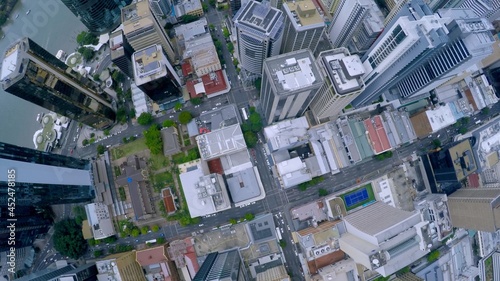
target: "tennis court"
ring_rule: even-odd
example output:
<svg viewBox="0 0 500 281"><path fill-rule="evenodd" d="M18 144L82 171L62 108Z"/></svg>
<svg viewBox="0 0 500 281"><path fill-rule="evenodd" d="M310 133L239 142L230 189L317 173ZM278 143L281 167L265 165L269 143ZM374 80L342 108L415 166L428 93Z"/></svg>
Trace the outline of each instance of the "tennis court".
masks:
<svg viewBox="0 0 500 281"><path fill-rule="evenodd" d="M349 194L345 196L346 207L349 208L352 206L357 204L368 199L369 198L367 189L365 188L362 189L357 191L353 193Z"/></svg>

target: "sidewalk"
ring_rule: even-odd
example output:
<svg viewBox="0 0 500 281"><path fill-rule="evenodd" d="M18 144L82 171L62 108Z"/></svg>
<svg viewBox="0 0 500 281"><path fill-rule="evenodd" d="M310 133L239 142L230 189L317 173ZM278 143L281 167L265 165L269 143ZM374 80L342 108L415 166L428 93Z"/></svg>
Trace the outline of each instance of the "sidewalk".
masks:
<svg viewBox="0 0 500 281"><path fill-rule="evenodd" d="M77 147L80 148L84 147L82 143L84 139L90 140L91 139L91 135L94 134L95 143L97 143L105 137L104 132L105 131L102 131L96 130L90 127L83 125L83 126L80 130L79 139L78 137L77 143ZM109 135L113 135L118 133L127 129L129 125L128 126L128 123L122 125L120 124L116 125L110 129Z"/></svg>

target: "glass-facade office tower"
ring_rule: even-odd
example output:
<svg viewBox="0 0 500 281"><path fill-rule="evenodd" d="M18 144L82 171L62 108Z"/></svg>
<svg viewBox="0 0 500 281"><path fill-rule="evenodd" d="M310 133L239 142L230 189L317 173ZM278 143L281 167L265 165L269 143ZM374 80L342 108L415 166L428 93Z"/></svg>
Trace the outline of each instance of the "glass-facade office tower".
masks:
<svg viewBox="0 0 500 281"><path fill-rule="evenodd" d="M404 105L425 97L430 91L481 60L492 53L492 45L494 40L491 34L493 27L485 18L479 18L469 9L444 9L435 14L421 1L413 1L408 4L409 15L394 18L372 46L361 59L366 71L363 77L367 88L352 102L353 107L369 104L383 95L385 100L398 100Z"/></svg>
<svg viewBox="0 0 500 281"><path fill-rule="evenodd" d="M233 19L236 29L238 44L238 55L242 68L242 79L245 81L253 81L261 76L263 63L266 58L278 55L280 51L282 41L284 24L284 18L283 14L280 10L271 7L268 1L260 3L256 1L250 1L240 9Z"/></svg>
<svg viewBox="0 0 500 281"><path fill-rule="evenodd" d="M248 280L245 273L245 268L241 258L238 250L231 250L224 252L220 253L216 252L209 254L192 280L195 281L223 280L230 281L244 281Z"/></svg>
<svg viewBox="0 0 500 281"><path fill-rule="evenodd" d="M0 82L6 92L79 122L98 129L102 129L110 126L114 123L115 115L111 102L111 97L105 93L100 94L95 83L75 72L60 60L30 39L26 37L16 42L6 50L0 72Z"/></svg>
<svg viewBox="0 0 500 281"><path fill-rule="evenodd" d="M120 21L121 9L132 2L132 0L61 0L75 16L79 18L84 25L93 33L99 34L108 32L114 29L120 25Z"/></svg>
<svg viewBox="0 0 500 281"><path fill-rule="evenodd" d="M111 61L126 75L131 78L133 78L133 70L132 66L131 57L134 51L132 47L128 42L126 37L124 35L122 30L118 30L110 34L109 45L110 49Z"/></svg>
<svg viewBox="0 0 500 281"><path fill-rule="evenodd" d="M16 248L30 246L37 235L47 233L52 221L42 214L47 205L86 202L94 199L94 193L89 161L50 153L0 142L0 168L3 172L0 175L0 219L0 252L10 247L8 243L9 231L6 227L12 222L7 219L16 219ZM9 203L14 202L11 198L15 198L15 209L9 208ZM9 190L9 174L11 182Z"/></svg>

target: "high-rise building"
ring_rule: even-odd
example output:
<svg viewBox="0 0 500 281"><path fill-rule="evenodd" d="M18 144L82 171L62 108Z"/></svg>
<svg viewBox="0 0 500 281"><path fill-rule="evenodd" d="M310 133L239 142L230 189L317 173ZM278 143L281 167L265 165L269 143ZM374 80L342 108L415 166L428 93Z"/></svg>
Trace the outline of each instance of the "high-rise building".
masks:
<svg viewBox="0 0 500 281"><path fill-rule="evenodd" d="M4 90L16 96L64 116L92 127L100 129L108 127L114 123L115 115L111 102L111 97L105 93L99 93L96 84L92 81L76 73L61 61L26 36L16 42L6 50L0 72L0 80Z"/></svg>
<svg viewBox="0 0 500 281"><path fill-rule="evenodd" d="M500 229L500 189L494 188L473 188L467 189L463 188L456 191L452 194L448 196L448 203L451 220L453 227L457 227L480 231L495 232Z"/></svg>
<svg viewBox="0 0 500 281"><path fill-rule="evenodd" d="M324 82L314 59L312 52L307 49L297 51L268 58L264 61L260 100L267 125L284 119L302 116L305 111L308 107L311 101L322 86Z"/></svg>
<svg viewBox="0 0 500 281"><path fill-rule="evenodd" d="M366 52L383 29L384 17L374 0L341 0L333 16L329 31L329 38L334 48L347 47L351 53L359 54Z"/></svg>
<svg viewBox="0 0 500 281"><path fill-rule="evenodd" d="M128 41L135 51L140 50L152 45L160 44L171 62L174 63L177 59L174 48L165 30L159 20L153 13L150 8L147 0L140 0L122 9L122 21L124 34Z"/></svg>
<svg viewBox="0 0 500 281"><path fill-rule="evenodd" d="M124 74L131 78L133 77L133 72L131 60L131 57L134 51L132 47L128 42L126 37L123 35L123 31L121 29L114 32L110 35L109 43L111 60Z"/></svg>
<svg viewBox="0 0 500 281"><path fill-rule="evenodd" d="M79 18L82 22L89 30L90 32L100 34L108 32L112 30L120 25L120 9L129 4L133 0L61 0L75 16Z"/></svg>
<svg viewBox="0 0 500 281"><path fill-rule="evenodd" d="M469 9L456 9L440 10L439 14L420 14L416 9L412 9L413 17L408 16L395 18L382 34L362 58L366 71L364 77L366 88L353 102L354 106L366 105L383 95L386 100L394 100L399 99L402 104L406 104L421 98L430 91L481 60L492 53L492 45L494 40L491 34L493 27L485 18L479 18Z"/></svg>
<svg viewBox="0 0 500 281"><path fill-rule="evenodd" d="M499 20L500 16L500 0L479 1L477 0L466 0L459 6L462 8L468 8L474 11L477 16L487 18L491 22L497 20Z"/></svg>
<svg viewBox="0 0 500 281"><path fill-rule="evenodd" d="M241 0L230 0L230 3L231 11L233 15L236 14L241 7Z"/></svg>
<svg viewBox="0 0 500 281"><path fill-rule="evenodd" d="M242 79L246 81L252 81L260 77L262 73L262 67L264 59L274 56L279 54L282 41L284 16L280 10L271 7L269 2L265 1L261 3L251 0L245 6L240 9L233 19L236 30L238 42L238 55L242 69Z"/></svg>
<svg viewBox="0 0 500 281"><path fill-rule="evenodd" d="M68 264L62 267L51 266L42 270L37 271L30 274L14 280L17 281L50 281L54 280L61 281L95 281L99 279L97 278L98 272L95 263L89 263L78 267L74 264Z"/></svg>
<svg viewBox="0 0 500 281"><path fill-rule="evenodd" d="M134 80L138 88L139 88L154 101L159 105L162 110L174 107L175 103L182 101L182 95L179 89L181 81L179 77L165 56L162 51L161 44L149 46L134 53L132 57L132 61L134 70Z"/></svg>
<svg viewBox="0 0 500 281"><path fill-rule="evenodd" d="M281 54L308 48L314 53L325 29L325 24L323 18L319 13L316 4L311 0L303 0L301 1L285 2L282 7L282 10L285 16L285 25L283 33L283 39L281 49Z"/></svg>
<svg viewBox="0 0 500 281"><path fill-rule="evenodd" d="M15 186L16 206L40 206L56 204L76 203L87 202L94 198L93 180L91 174L91 166L89 161L66 156L49 153L0 142L0 167L5 171L9 171L0 176L0 183L3 187L8 185L8 174L13 174L15 178ZM8 196L7 188L1 190L3 196Z"/></svg>
<svg viewBox="0 0 500 281"><path fill-rule="evenodd" d="M170 0L149 0L149 3L151 11L158 17L166 17L170 15L172 7L172 4Z"/></svg>
<svg viewBox="0 0 500 281"><path fill-rule="evenodd" d="M196 274L192 280L195 281L209 281L214 280L237 281L243 281L248 280L246 276L245 271L244 265L239 254L238 250L231 250L225 252L219 253L217 252L209 254Z"/></svg>
<svg viewBox="0 0 500 281"><path fill-rule="evenodd" d="M357 55L351 55L347 49L341 48L320 52L317 63L322 77L325 77L325 82L320 89L311 103L310 108L316 119L320 122L330 119L335 119L343 110L364 88L364 83L362 76L365 72L363 65L360 59Z"/></svg>

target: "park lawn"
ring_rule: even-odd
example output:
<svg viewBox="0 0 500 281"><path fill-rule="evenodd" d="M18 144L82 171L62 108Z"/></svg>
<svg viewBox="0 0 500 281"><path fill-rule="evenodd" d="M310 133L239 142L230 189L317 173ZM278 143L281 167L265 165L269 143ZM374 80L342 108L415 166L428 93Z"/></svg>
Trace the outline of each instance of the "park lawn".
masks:
<svg viewBox="0 0 500 281"><path fill-rule="evenodd" d="M116 160L123 157L135 154L148 148L145 143L145 138L140 138L136 140L126 144L121 145L118 147L111 149L111 153L113 160Z"/></svg>
<svg viewBox="0 0 500 281"><path fill-rule="evenodd" d="M152 154L151 153L149 162L150 168L152 171L156 171L169 166L170 164L170 160L162 154L156 155Z"/></svg>
<svg viewBox="0 0 500 281"><path fill-rule="evenodd" d="M365 204L369 202L371 202L375 200L375 197L371 183L369 183L365 185L347 193L340 195L340 196L346 203L345 198L346 196L359 191L362 189L366 188L368 195L368 199L367 199L349 207L348 208L346 204L346 210L349 211Z"/></svg>

